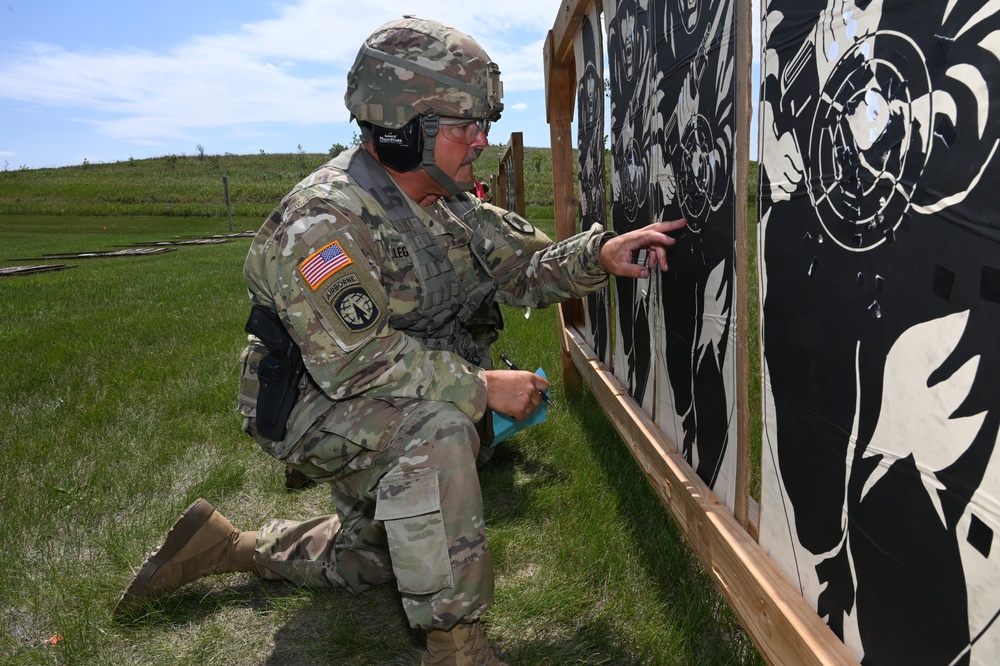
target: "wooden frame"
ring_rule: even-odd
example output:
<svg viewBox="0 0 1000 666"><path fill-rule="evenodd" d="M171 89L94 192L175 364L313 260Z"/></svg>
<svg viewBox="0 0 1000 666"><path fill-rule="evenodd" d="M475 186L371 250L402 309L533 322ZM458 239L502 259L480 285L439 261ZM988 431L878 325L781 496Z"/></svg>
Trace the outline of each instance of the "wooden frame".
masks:
<svg viewBox="0 0 1000 666"><path fill-rule="evenodd" d="M581 390L584 381L590 387L646 476L675 519L689 545L703 561L712 578L769 664L857 664L856 659L765 554L756 541L756 522L749 518L756 508L749 498L749 417L746 393L738 401L739 452L735 514L731 514L599 359L579 333L585 321L582 301L576 300L559 306L559 317L562 369L567 391ZM574 140L571 129L575 106L576 84L574 41L584 16L598 0L564 0L545 42L546 111L551 140L556 237L562 240L576 233L573 161ZM745 390L749 383L749 354L747 285L749 280L746 211L737 223L737 273L740 289L737 301L737 384ZM751 113L749 71L752 58L750 40L751 3L737 3L737 25L739 86L736 97L747 101L737 105L737 128L741 136L748 136ZM737 164L749 165L749 143L737 144ZM746 192L748 166L737 169L737 192Z"/></svg>
<svg viewBox="0 0 1000 666"><path fill-rule="evenodd" d="M525 216L525 202L523 162L523 132L513 132L504 150L498 160L498 171L491 185L493 196L492 200L494 204L503 208L517 212L521 217Z"/></svg>

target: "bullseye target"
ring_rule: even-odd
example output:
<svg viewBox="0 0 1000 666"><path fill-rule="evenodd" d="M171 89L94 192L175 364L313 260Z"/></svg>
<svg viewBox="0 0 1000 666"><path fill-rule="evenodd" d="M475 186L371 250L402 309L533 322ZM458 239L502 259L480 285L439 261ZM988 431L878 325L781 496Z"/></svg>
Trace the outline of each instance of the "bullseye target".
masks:
<svg viewBox="0 0 1000 666"><path fill-rule="evenodd" d="M696 232L700 230L702 224L710 211L715 190L716 171L718 160L711 126L704 116L697 114L690 119L683 132L681 140L681 158L678 163L678 191L681 209L688 221L688 228Z"/></svg>
<svg viewBox="0 0 1000 666"><path fill-rule="evenodd" d="M627 219L631 222L635 222L638 210L642 208L645 202L649 179L649 172L646 159L635 138L630 138L627 143L620 160L618 171L621 177L622 191L622 203Z"/></svg>
<svg viewBox="0 0 1000 666"><path fill-rule="evenodd" d="M930 159L933 111L930 101L931 84L922 52L910 38L897 32L880 31L871 39L856 42L836 63L822 91L816 108L805 165L813 207L830 238L849 251L867 251L881 244L902 221L908 209L920 175ZM873 44L877 54L869 55Z"/></svg>

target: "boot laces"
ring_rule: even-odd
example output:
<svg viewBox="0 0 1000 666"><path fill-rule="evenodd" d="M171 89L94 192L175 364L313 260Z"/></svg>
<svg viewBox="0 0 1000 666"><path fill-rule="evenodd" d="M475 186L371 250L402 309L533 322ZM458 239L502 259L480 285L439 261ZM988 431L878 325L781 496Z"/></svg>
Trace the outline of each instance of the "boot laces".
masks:
<svg viewBox="0 0 1000 666"><path fill-rule="evenodd" d="M465 651L465 655L471 658L475 664L487 666L500 663L496 659L492 650L487 642L480 622L476 622L471 625L470 630L469 642Z"/></svg>

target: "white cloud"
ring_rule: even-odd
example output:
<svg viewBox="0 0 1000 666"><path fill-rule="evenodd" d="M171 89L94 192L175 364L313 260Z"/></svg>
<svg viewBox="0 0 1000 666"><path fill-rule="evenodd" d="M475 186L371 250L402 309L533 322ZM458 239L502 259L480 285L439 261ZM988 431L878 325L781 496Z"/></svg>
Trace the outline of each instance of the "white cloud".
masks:
<svg viewBox="0 0 1000 666"><path fill-rule="evenodd" d="M263 146L305 144L310 151L325 151L330 141L347 141L351 132L343 99L347 71L364 37L381 24L409 13L445 21L475 37L500 66L506 94L506 112L497 132L524 131L534 145L547 145L549 140L545 117L543 47L546 33L551 29L562 6L561 0L510 0L503 2L476 0L424 0L418 4L396 0L353 0L274 0L271 18L240 24L214 34L201 33L151 51L140 30L118 32L135 35L133 46L112 49L72 48L58 44L0 42L0 101L7 100L12 113L1 143L7 154L48 166L52 157L41 161L37 156L49 142L55 151L74 150L71 163L81 151L102 152L111 160L137 146L163 147L175 151L200 143L217 150L254 151ZM754 0L750 23L756 36L759 32L759 2ZM28 136L34 124L41 139L14 141ZM63 132L57 138L51 127L57 122ZM752 92L755 110L757 92Z"/></svg>
<svg viewBox="0 0 1000 666"><path fill-rule="evenodd" d="M347 72L364 37L380 24L412 11L412 4L386 0L365 3L365 11L344 11L357 5L343 1L305 0L279 8L276 18L242 25L236 32L196 36L162 53L137 48L80 52L49 44L30 44L0 60L0 98L74 109L77 116L92 116L89 120L103 135L146 144L186 137L198 129L234 130L268 122L308 125L348 120L343 98ZM547 11L526 0L497 3L433 0L420 4L419 14L430 18L455 17L452 25L475 36L501 68L506 91L541 90L544 85L542 49L545 32L552 26L560 4L546 3Z"/></svg>
<svg viewBox="0 0 1000 666"><path fill-rule="evenodd" d="M492 49L484 44L484 48L493 60L499 63L504 86L505 92L513 92L529 90L544 90L545 83L543 57L544 38L511 49L508 45L507 49Z"/></svg>

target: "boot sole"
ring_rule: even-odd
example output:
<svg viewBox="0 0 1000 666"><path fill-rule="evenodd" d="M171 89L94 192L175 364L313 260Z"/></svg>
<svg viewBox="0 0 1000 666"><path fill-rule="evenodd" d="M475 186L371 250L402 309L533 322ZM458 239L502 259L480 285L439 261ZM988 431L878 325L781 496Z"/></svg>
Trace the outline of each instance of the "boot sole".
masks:
<svg viewBox="0 0 1000 666"><path fill-rule="evenodd" d="M181 549L215 512L214 506L204 499L199 499L189 505L170 529L163 544L150 555L142 565L129 586L120 598L113 611L113 616L119 616L127 612L138 602L142 600L142 594L161 566L170 559Z"/></svg>

